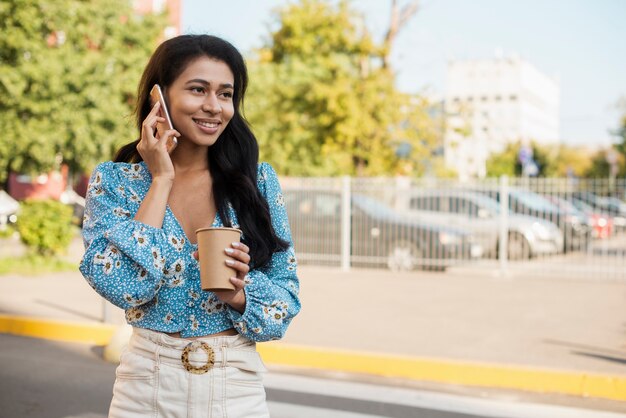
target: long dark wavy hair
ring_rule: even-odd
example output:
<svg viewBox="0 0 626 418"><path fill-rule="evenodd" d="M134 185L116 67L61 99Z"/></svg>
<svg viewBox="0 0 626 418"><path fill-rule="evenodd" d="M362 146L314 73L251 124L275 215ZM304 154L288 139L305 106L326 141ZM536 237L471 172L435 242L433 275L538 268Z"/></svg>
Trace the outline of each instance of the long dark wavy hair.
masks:
<svg viewBox="0 0 626 418"><path fill-rule="evenodd" d="M208 35L182 35L163 42L155 51L144 70L138 89L138 98L135 111L137 128L141 137L142 123L151 110L149 93L154 84L158 84L166 90L193 60L204 56L221 61L227 64L234 76L234 92L233 97L234 115L223 132L209 150L208 156L214 198L218 213L226 226L233 226L227 208L229 202L237 214L241 230L245 233L243 242L250 247L251 263L255 268L264 267L274 252L285 250L288 246L287 242L278 237L272 225L268 205L257 187L257 169L259 154L258 143L242 114L244 97L248 81L247 69L243 57L235 47L228 42L217 37ZM136 148L139 139L120 148L113 161L135 163L143 161Z"/></svg>

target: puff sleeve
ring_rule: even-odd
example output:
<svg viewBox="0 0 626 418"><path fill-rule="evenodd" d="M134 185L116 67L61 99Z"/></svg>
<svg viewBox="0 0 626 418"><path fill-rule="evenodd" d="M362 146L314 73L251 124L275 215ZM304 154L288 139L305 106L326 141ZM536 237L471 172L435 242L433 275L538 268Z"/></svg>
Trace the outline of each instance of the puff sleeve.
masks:
<svg viewBox="0 0 626 418"><path fill-rule="evenodd" d="M141 167L137 165L130 165L135 170L124 167L127 173L123 173L119 165L110 162L99 165L93 172L88 187L83 228L83 235L85 250L79 269L89 284L102 296L118 307L125 309L141 305L153 300L164 282L163 273L165 262L164 252L167 241L164 231L133 220L132 206L137 206L139 197L127 186L134 176L142 176ZM131 205L131 199L136 203Z"/></svg>
<svg viewBox="0 0 626 418"><path fill-rule="evenodd" d="M296 272L297 264L290 230L281 189L275 171L268 163L259 164L258 180L259 190L268 202L272 224L275 231L278 236L289 243L289 248L284 251L276 252L272 255L271 259L262 269L254 269L249 272L244 290L246 295L246 307L243 315L229 307L229 313L236 329L243 335L249 339L258 342L281 339L284 335L289 324L301 308L299 297L299 282Z"/></svg>

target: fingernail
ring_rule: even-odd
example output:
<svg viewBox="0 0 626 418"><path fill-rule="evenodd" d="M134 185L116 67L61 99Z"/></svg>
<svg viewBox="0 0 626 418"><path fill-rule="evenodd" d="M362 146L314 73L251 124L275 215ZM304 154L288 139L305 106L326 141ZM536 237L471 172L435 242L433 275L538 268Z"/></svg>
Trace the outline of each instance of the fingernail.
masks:
<svg viewBox="0 0 626 418"><path fill-rule="evenodd" d="M236 248L238 248L240 245L240 243L238 242L233 242L231 245Z"/></svg>
<svg viewBox="0 0 626 418"><path fill-rule="evenodd" d="M226 260L225 263L230 266L233 266L235 263L235 261L231 260Z"/></svg>
<svg viewBox="0 0 626 418"><path fill-rule="evenodd" d="M225 248L225 252L228 254L230 254L234 253L234 250L231 248Z"/></svg>

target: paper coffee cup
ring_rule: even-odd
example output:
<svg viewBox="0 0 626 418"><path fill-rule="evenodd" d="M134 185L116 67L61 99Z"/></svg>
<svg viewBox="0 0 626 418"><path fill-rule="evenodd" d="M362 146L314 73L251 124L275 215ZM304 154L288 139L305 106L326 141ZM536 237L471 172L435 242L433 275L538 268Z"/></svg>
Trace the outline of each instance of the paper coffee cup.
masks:
<svg viewBox="0 0 626 418"><path fill-rule="evenodd" d="M233 268L226 265L225 261L230 258L225 252L225 248L232 248L231 242L240 242L241 230L233 228L222 227L220 228L201 228L196 231L196 235L198 246L198 253L200 266L201 286L203 290L213 291L216 290L234 290L235 288L230 282L229 277L236 277L237 271Z"/></svg>

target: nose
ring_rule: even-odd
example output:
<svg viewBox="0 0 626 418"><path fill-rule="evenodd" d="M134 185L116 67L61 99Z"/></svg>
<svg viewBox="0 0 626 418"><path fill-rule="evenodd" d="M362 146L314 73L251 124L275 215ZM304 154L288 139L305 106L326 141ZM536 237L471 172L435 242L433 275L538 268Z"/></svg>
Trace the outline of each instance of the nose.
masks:
<svg viewBox="0 0 626 418"><path fill-rule="evenodd" d="M202 110L208 112L212 114L220 113L222 109L218 99L217 99L216 95L211 93L212 94L208 94L202 105Z"/></svg>

